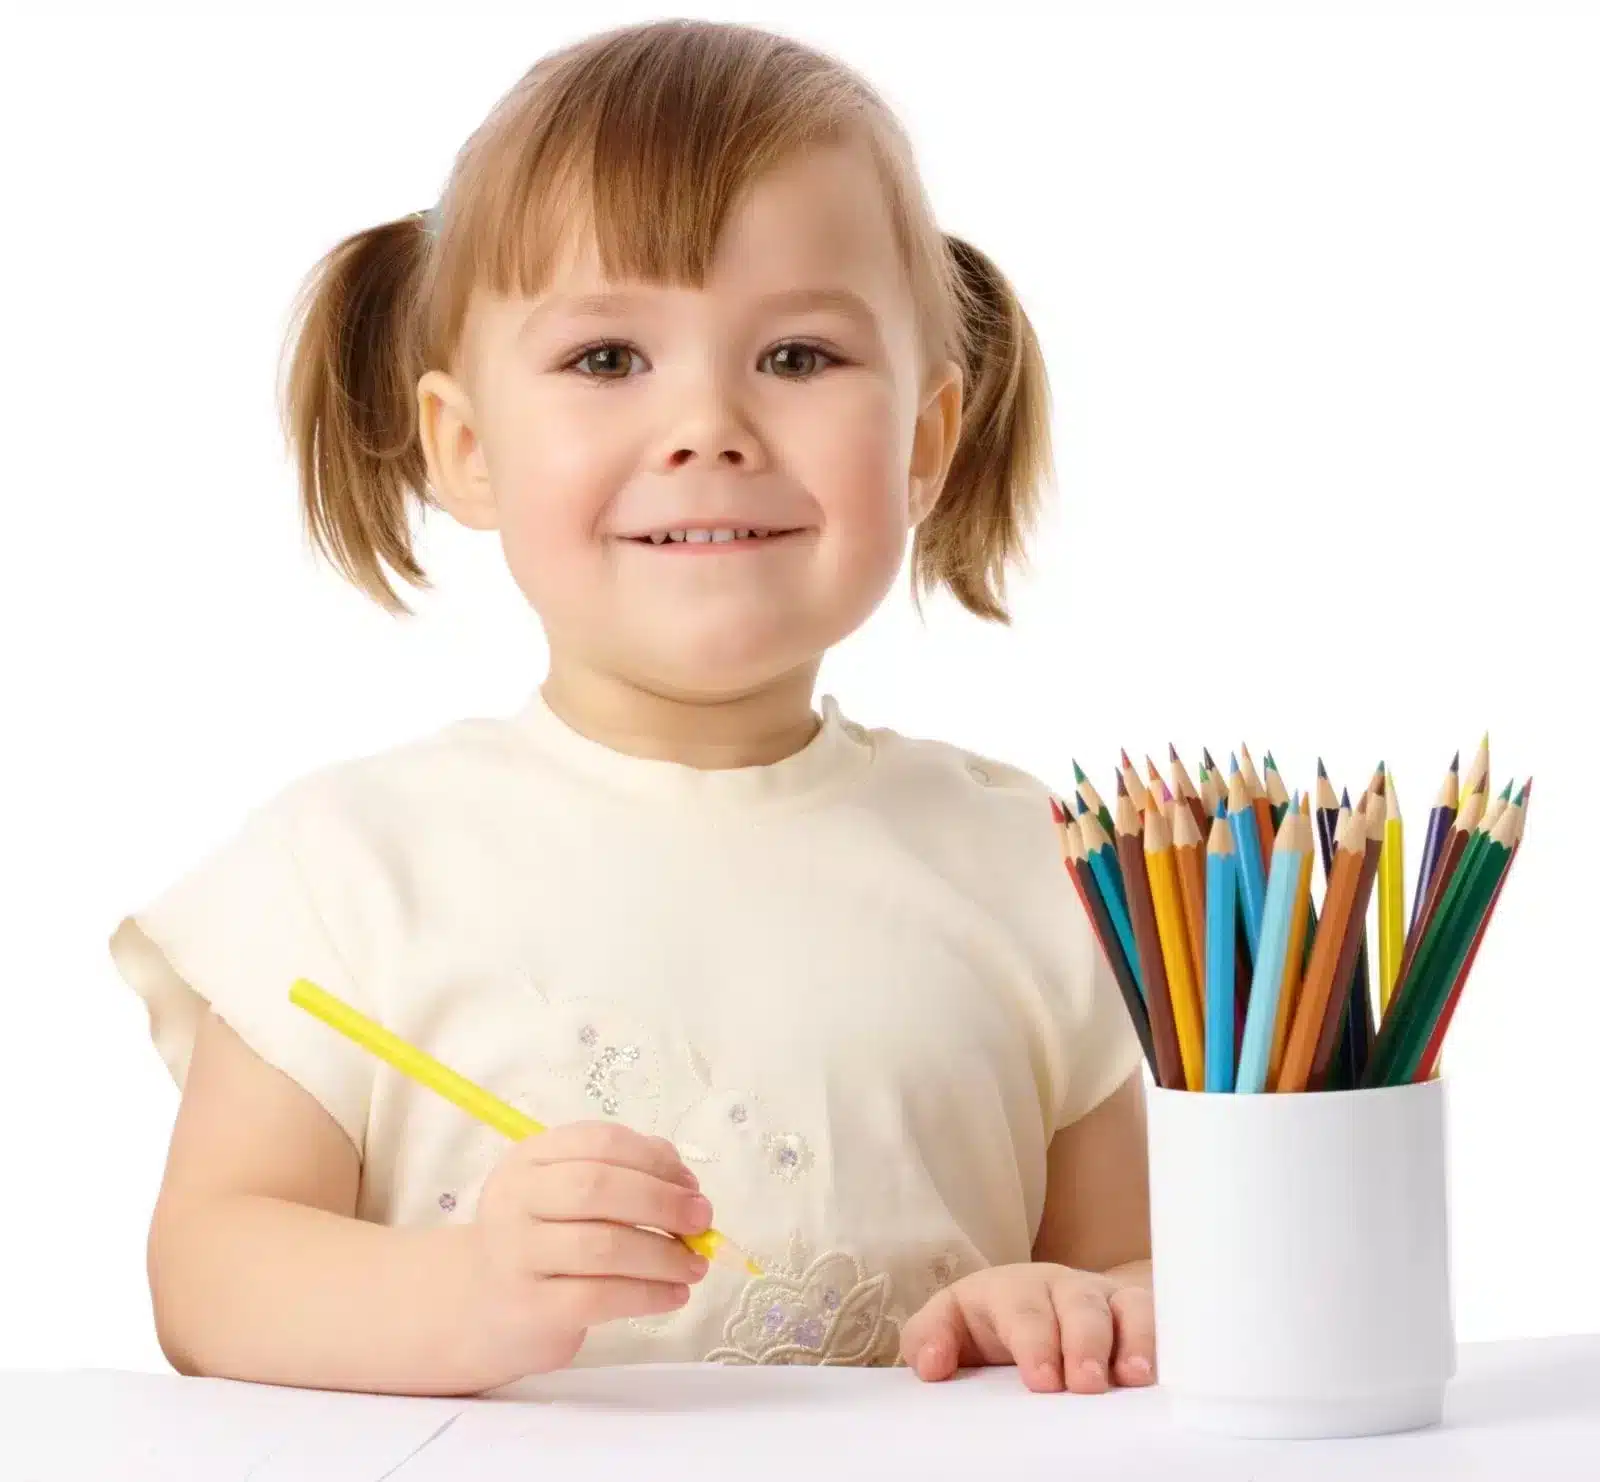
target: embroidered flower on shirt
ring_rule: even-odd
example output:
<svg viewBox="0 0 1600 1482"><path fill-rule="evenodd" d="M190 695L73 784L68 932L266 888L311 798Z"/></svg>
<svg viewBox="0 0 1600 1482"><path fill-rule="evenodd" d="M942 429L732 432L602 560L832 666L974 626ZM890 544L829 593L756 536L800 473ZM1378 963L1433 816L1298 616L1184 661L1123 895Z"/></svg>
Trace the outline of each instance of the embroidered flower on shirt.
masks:
<svg viewBox="0 0 1600 1482"><path fill-rule="evenodd" d="M890 1309L891 1284L887 1273L870 1274L847 1252L831 1251L807 1262L805 1244L797 1237L792 1239L788 1258L782 1263L763 1262L766 1274L747 1283L724 1328L723 1344L705 1355L705 1361L745 1365L784 1364L890 1366L899 1362L900 1322Z"/></svg>
<svg viewBox="0 0 1600 1482"><path fill-rule="evenodd" d="M538 1089L543 1108L539 1120L549 1123L602 1116L617 1119L640 1131L650 1132L658 1122L662 1090L658 1056L646 1027L614 1001L593 996L557 997L545 991L531 972L524 972L521 979L540 1008L529 1048L556 1080Z"/></svg>

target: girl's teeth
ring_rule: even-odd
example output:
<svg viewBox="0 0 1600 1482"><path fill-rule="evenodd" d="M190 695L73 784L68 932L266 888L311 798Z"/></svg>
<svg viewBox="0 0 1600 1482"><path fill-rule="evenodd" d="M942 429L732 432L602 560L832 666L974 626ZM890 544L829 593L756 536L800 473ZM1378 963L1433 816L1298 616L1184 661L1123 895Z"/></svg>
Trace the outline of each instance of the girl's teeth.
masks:
<svg viewBox="0 0 1600 1482"><path fill-rule="evenodd" d="M711 538L714 542L723 543L731 541L736 538L736 533L732 530L721 529L711 532Z"/></svg>
<svg viewBox="0 0 1600 1482"><path fill-rule="evenodd" d="M649 538L652 544L657 544L666 543L670 538L668 534L663 532L657 532L651 534Z"/></svg>
<svg viewBox="0 0 1600 1482"><path fill-rule="evenodd" d="M713 532L704 529L687 531L685 537L688 543L707 543L711 541Z"/></svg>
<svg viewBox="0 0 1600 1482"><path fill-rule="evenodd" d="M727 543L735 540L766 538L771 532L767 529L751 528L747 529L733 528L686 530L651 533L647 538L652 544L675 543Z"/></svg>

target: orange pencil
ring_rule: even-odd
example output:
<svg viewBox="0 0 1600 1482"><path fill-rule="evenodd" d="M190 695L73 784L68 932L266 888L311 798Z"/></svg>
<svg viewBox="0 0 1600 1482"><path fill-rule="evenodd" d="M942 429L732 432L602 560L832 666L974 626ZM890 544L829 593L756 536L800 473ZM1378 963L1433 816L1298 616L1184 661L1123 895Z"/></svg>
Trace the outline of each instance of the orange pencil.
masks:
<svg viewBox="0 0 1600 1482"><path fill-rule="evenodd" d="M1188 773L1174 745L1169 742L1169 751L1173 780L1174 795L1186 804L1195 820L1198 831L1203 839L1208 835L1211 815Z"/></svg>
<svg viewBox="0 0 1600 1482"><path fill-rule="evenodd" d="M1120 772L1129 797L1142 817L1150 806L1150 796L1148 790L1141 781L1135 768L1125 749L1121 753L1121 765Z"/></svg>
<svg viewBox="0 0 1600 1482"><path fill-rule="evenodd" d="M1316 940L1300 987L1299 1002L1292 1021L1277 1084L1279 1091L1305 1091L1331 995L1341 942L1349 926L1365 852L1366 821L1362 813L1369 805L1365 798L1360 808L1343 823L1336 838L1334 860Z"/></svg>

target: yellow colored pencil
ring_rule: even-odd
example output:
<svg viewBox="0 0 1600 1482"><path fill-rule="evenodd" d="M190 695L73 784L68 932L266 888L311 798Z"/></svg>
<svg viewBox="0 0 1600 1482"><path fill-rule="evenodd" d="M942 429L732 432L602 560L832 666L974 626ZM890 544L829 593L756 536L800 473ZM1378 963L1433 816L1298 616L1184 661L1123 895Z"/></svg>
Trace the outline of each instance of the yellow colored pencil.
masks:
<svg viewBox="0 0 1600 1482"><path fill-rule="evenodd" d="M1170 829L1159 807L1151 807L1145 818L1144 845L1149 884L1187 1089L1196 1092L1204 1089L1204 1041L1203 1018L1172 851Z"/></svg>
<svg viewBox="0 0 1600 1482"><path fill-rule="evenodd" d="M1379 927L1381 984L1380 989L1380 1007L1386 1012L1393 994L1405 942L1404 889L1405 874L1403 825L1394 778L1386 773L1383 782L1385 810L1383 840L1379 861Z"/></svg>
<svg viewBox="0 0 1600 1482"><path fill-rule="evenodd" d="M515 1141L544 1132L546 1127L455 1072L303 977L295 981L288 992L291 1001L404 1075L447 1100L488 1127ZM761 1268L720 1232L711 1229L695 1236L678 1236L682 1243L711 1262L741 1267L754 1275L762 1275Z"/></svg>

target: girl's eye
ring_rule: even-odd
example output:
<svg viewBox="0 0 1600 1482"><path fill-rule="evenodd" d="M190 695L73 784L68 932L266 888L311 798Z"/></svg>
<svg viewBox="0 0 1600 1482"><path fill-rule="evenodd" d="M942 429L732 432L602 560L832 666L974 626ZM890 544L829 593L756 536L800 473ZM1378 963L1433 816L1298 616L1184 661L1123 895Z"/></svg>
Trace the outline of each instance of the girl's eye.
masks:
<svg viewBox="0 0 1600 1482"><path fill-rule="evenodd" d="M595 379L626 379L628 359L636 354L630 347L619 343L608 342L600 345L593 346L582 352L569 364L574 367L583 367L587 361L596 363L583 373ZM619 359L623 366L622 375L615 374Z"/></svg>
<svg viewBox="0 0 1600 1482"><path fill-rule="evenodd" d="M632 347L620 342L606 342L586 348L568 363L568 368L579 370L583 375L596 380L625 380L639 355ZM780 379L808 380L822 368L821 362L840 364L838 358L816 346L798 340L779 345L762 357L761 365L773 362Z"/></svg>
<svg viewBox="0 0 1600 1482"><path fill-rule="evenodd" d="M780 356L785 358L788 369L792 374L780 372L780 378L791 379L807 379L819 369L818 361L826 361L833 364L839 363L836 357L816 346L804 342L794 341L776 347L763 359L776 361Z"/></svg>

